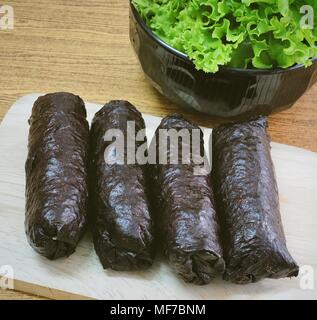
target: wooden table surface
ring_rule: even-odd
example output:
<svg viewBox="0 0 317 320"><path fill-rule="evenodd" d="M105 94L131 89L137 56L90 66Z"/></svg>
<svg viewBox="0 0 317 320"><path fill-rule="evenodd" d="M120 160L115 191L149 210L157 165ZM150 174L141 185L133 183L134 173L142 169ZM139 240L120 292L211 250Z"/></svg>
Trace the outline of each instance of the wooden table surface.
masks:
<svg viewBox="0 0 317 320"><path fill-rule="evenodd" d="M138 106L141 111L163 116L172 112L181 112L201 125L212 126L213 120L208 116L182 110L157 93L145 79L129 42L128 0L76 0L72 1L62 0L14 0L5 2L14 7L14 30L0 30L0 119L2 119L11 105L21 96L33 92L43 92L68 91L80 95L84 100L101 103L114 99L126 99ZM317 86L314 86L291 109L270 117L270 132L274 141L317 151ZM37 299L35 297L10 291L0 291L0 299Z"/></svg>

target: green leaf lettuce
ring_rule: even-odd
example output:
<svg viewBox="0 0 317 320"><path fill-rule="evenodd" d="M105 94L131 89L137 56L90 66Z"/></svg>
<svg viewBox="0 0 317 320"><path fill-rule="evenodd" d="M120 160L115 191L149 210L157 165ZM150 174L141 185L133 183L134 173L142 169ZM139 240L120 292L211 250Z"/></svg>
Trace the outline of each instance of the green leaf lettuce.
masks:
<svg viewBox="0 0 317 320"><path fill-rule="evenodd" d="M176 49L188 55L198 70L215 73L219 70L219 66L229 66L239 68L256 68L260 69L283 68L288 68L296 64L312 65L311 59L317 57L317 0L133 0L133 3L147 24L157 36ZM314 26L308 28L302 25L306 15L300 9L305 5L310 5L315 14L313 18Z"/></svg>

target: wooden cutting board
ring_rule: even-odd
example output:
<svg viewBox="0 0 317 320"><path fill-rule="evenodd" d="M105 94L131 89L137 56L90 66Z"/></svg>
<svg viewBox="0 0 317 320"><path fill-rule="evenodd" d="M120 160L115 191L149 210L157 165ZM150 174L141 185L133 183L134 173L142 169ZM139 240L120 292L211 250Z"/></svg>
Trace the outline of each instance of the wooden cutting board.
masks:
<svg viewBox="0 0 317 320"><path fill-rule="evenodd" d="M313 276L301 275L297 278L276 280L264 280L259 283L241 286L228 283L219 278L209 285L200 287L194 285L186 284L175 275L161 257L150 270L145 272L119 272L103 270L94 251L90 233L81 241L75 253L68 258L50 261L40 256L31 249L26 240L24 229L24 207L25 203L24 192L25 185L24 168L27 152L28 120L33 103L40 94L32 94L19 99L12 107L1 124L0 131L0 268L5 265L12 266L14 273L14 288L18 290L57 299L66 298L126 299L317 299L317 275ZM300 265L303 274L309 270L317 271L317 162L317 154L301 149L280 144L272 143L272 151L280 193L282 218L290 251ZM158 117L144 115L149 138L151 137L160 121ZM88 117L90 121L94 114L101 106L87 102ZM211 129L204 129L206 139L210 134ZM315 289L303 289L313 285ZM308 285L305 279L313 283ZM308 264L311 268L307 269Z"/></svg>

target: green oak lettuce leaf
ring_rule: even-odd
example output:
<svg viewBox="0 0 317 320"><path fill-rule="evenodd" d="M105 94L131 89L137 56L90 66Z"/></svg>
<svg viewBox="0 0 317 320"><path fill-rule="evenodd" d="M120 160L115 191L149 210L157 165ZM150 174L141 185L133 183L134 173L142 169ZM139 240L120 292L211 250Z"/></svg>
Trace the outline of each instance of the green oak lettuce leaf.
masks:
<svg viewBox="0 0 317 320"><path fill-rule="evenodd" d="M317 0L132 0L133 3L147 24L157 36L174 48L186 54L193 62L198 70L214 73L218 71L220 66L228 66L238 68L256 68L261 69L288 68L297 64L312 65L311 59L317 57ZM302 22L306 21L301 8L305 5L310 6L315 14L313 18L313 28L302 28Z"/></svg>

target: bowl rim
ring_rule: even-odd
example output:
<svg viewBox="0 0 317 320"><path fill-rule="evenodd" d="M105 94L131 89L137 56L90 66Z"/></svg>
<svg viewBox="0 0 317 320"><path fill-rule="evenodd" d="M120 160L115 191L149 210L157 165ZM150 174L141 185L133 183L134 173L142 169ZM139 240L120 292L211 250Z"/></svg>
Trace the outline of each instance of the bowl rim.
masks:
<svg viewBox="0 0 317 320"><path fill-rule="evenodd" d="M161 46L165 49L179 58L189 63L194 64L189 58L186 54L174 48L165 42L159 37L150 29L142 18L132 2L132 0L130 0L130 8L133 15L137 22L146 33L151 38ZM262 69L238 68L223 66L219 66L219 71L233 73L242 73L255 75L259 74L260 75L267 75L281 73L286 73L292 71L300 70L305 68L304 64L296 64L296 65L285 69L281 68L269 69ZM317 63L317 57L311 59L313 64ZM213 75L216 73L208 73Z"/></svg>

